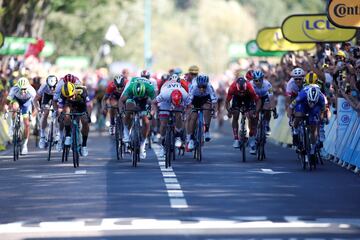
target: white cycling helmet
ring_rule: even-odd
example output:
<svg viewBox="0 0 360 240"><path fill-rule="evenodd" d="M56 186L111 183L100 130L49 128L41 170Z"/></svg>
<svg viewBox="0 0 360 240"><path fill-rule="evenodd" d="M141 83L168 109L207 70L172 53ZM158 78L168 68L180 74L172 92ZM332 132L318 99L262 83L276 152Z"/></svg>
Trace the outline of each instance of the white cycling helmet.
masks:
<svg viewBox="0 0 360 240"><path fill-rule="evenodd" d="M176 74L172 74L169 79L169 81L175 81L179 82L180 81L180 77Z"/></svg>
<svg viewBox="0 0 360 240"><path fill-rule="evenodd" d="M57 84L58 80L56 76L52 75L49 75L46 80L46 84L51 88L54 88Z"/></svg>
<svg viewBox="0 0 360 240"><path fill-rule="evenodd" d="M305 76L305 72L304 71L302 68L296 68L294 69L293 69L291 73L291 77L303 77Z"/></svg>
<svg viewBox="0 0 360 240"><path fill-rule="evenodd" d="M308 89L307 96L307 101L312 103L317 103L319 99L320 91L317 87L311 87Z"/></svg>

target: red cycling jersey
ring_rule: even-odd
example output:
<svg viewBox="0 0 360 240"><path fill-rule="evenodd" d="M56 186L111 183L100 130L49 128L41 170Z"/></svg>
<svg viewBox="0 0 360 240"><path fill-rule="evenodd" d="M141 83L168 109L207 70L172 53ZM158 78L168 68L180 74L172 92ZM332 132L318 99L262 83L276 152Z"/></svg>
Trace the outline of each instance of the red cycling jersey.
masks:
<svg viewBox="0 0 360 240"><path fill-rule="evenodd" d="M122 91L118 91L118 89L117 89L115 84L112 80L108 85L105 92L106 97L114 96L119 97L120 97L123 91L123 88ZM124 85L124 86L126 85L128 81L126 79Z"/></svg>
<svg viewBox="0 0 360 240"><path fill-rule="evenodd" d="M246 83L246 90L245 94L240 94L240 93L236 85L236 82L233 82L229 87L226 99L227 101L231 101L233 97L236 97L243 98L245 102L245 100L256 101L259 99L258 95L256 94L254 89L251 83L249 82Z"/></svg>

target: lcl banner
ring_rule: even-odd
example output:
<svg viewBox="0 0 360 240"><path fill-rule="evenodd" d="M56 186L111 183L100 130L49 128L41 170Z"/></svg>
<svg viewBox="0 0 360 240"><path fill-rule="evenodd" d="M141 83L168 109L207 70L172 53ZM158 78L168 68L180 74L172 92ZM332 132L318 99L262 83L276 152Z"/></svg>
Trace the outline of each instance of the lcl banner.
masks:
<svg viewBox="0 0 360 240"><path fill-rule="evenodd" d="M327 15L323 14L300 14L298 15L292 15L287 17L283 22L281 27L284 38L291 42L298 43L305 43L328 42L339 42L348 41L355 37L356 29L340 28L335 26L328 20Z"/></svg>
<svg viewBox="0 0 360 240"><path fill-rule="evenodd" d="M280 27L275 27L273 28L264 28L259 31L257 35L256 42L259 48L264 51L291 51L310 50L314 48L315 48L315 44L311 43L292 43L284 39L282 32Z"/></svg>
<svg viewBox="0 0 360 240"><path fill-rule="evenodd" d="M345 28L360 28L360 1L358 0L330 0L328 6L328 19L336 26L342 27Z"/></svg>

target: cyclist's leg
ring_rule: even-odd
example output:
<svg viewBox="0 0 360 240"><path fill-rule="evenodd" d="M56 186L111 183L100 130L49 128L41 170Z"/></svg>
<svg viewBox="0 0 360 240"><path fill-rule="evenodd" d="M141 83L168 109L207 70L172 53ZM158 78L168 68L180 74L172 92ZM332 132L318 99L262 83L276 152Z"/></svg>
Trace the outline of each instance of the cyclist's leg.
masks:
<svg viewBox="0 0 360 240"><path fill-rule="evenodd" d="M115 134L115 117L117 112L116 109L112 108L111 108L109 112L110 118L110 125L109 132L111 135ZM118 107L118 100L114 98L110 98L109 100L110 106L114 107Z"/></svg>
<svg viewBox="0 0 360 240"><path fill-rule="evenodd" d="M265 111L264 114L264 124L266 129L267 135L270 135L271 132L269 124L271 119L271 112L269 111ZM264 110L271 110L273 105L272 104L268 95L264 100L263 107Z"/></svg>
<svg viewBox="0 0 360 240"><path fill-rule="evenodd" d="M30 119L32 104L31 106L31 101L29 101L21 105L20 103L20 108L23 119L24 127L24 136L23 145L22 154L27 154L27 145L30 135Z"/></svg>
<svg viewBox="0 0 360 240"><path fill-rule="evenodd" d="M161 112L159 113L160 125L160 130L159 128L160 137L159 142L161 147L161 151L160 153L161 155L165 155L165 141L166 129L168 122L168 114L164 113L166 112ZM162 107L161 109L163 109Z"/></svg>
<svg viewBox="0 0 360 240"><path fill-rule="evenodd" d="M70 145L71 141L71 117L68 115L62 115L61 119L59 120L62 120L64 124L65 134L65 145ZM69 106L64 106L63 111L65 113L70 113L71 110Z"/></svg>
<svg viewBox="0 0 360 240"><path fill-rule="evenodd" d="M132 121L132 114L129 112L125 112L124 122L123 135L123 141L127 143L130 141L129 136L129 131L131 127ZM130 111L132 110L136 110L136 104L134 100L133 99L129 99L126 101L125 108L125 109Z"/></svg>
<svg viewBox="0 0 360 240"><path fill-rule="evenodd" d="M88 138L89 130L89 124L91 121L91 120L88 114L84 115L80 118L82 126L81 131L82 138L81 155L83 156L87 156L88 154L87 142Z"/></svg>
<svg viewBox="0 0 360 240"><path fill-rule="evenodd" d="M211 117L212 119L211 115L211 111L209 110L204 110L204 121L205 129L204 136L205 134L205 139L208 138L207 142L208 141L211 139L210 136L209 129L210 131ZM211 108L211 103L207 102L202 105L203 108Z"/></svg>
<svg viewBox="0 0 360 240"><path fill-rule="evenodd" d="M256 152L256 142L257 124L258 120L256 115L255 110L251 110L247 112L248 121L249 131L249 138L250 152L251 154L255 154Z"/></svg>

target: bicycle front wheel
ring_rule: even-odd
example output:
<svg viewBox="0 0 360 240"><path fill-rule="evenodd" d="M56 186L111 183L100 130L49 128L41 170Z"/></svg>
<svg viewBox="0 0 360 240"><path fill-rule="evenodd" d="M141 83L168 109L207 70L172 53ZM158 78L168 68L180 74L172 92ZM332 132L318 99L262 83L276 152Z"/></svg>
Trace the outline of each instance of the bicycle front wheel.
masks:
<svg viewBox="0 0 360 240"><path fill-rule="evenodd" d="M14 161L18 160L19 156L19 146L18 137L18 133L17 129L14 130L13 139L13 145L14 149L13 150L13 159Z"/></svg>
<svg viewBox="0 0 360 240"><path fill-rule="evenodd" d="M50 161L51 155L51 151L53 143L53 122L51 122L50 129L50 131L48 141L48 161Z"/></svg>
<svg viewBox="0 0 360 240"><path fill-rule="evenodd" d="M119 125L118 121L116 121L115 128L115 144L116 154L117 160L120 160L121 151L120 146L120 140Z"/></svg>
<svg viewBox="0 0 360 240"><path fill-rule="evenodd" d="M72 146L73 158L73 162L74 168L80 167L79 166L79 155L78 146L77 131L75 127L73 127L72 132Z"/></svg>

